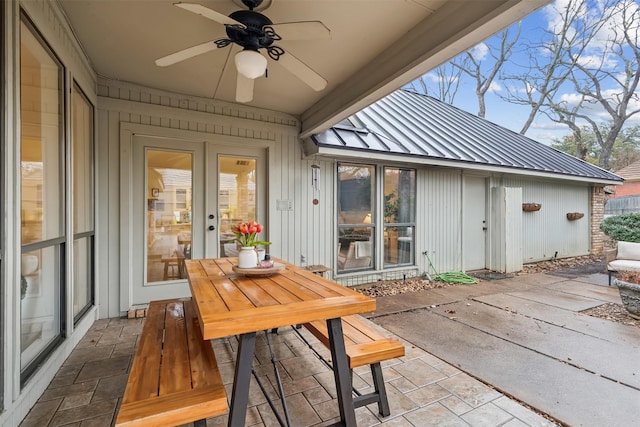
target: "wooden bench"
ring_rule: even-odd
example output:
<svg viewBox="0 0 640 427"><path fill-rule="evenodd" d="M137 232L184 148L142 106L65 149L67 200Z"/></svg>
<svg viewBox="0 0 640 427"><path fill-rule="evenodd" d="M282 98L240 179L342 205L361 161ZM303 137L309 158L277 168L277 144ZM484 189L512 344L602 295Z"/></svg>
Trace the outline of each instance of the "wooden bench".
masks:
<svg viewBox="0 0 640 427"><path fill-rule="evenodd" d="M377 402L380 415L385 416L390 415L389 406L380 362L390 359L404 356L405 352L404 345L394 339L386 337L370 325L361 316L346 316L341 319L349 367L352 369L359 366L370 365L373 379L374 392L366 394L360 394L354 398L354 404L356 408ZM326 321L317 321L303 325L328 348L329 341Z"/></svg>
<svg viewBox="0 0 640 427"><path fill-rule="evenodd" d="M172 300L154 301L150 303L124 394L115 425L119 427L142 426L179 425L195 421L195 426L205 426L205 418L227 413L227 399L213 349L209 341L203 340L194 304L190 298Z"/></svg>

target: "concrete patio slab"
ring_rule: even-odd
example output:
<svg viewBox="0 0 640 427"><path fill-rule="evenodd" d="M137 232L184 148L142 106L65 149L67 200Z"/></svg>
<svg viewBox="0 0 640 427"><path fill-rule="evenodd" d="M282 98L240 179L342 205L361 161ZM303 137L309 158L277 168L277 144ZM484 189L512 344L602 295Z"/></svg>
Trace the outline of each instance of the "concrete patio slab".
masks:
<svg viewBox="0 0 640 427"><path fill-rule="evenodd" d="M509 292L510 295L516 296L524 299L528 299L548 305L567 310L576 312L586 310L603 304L603 301L584 296L557 291L553 289L547 288L543 291L539 287L537 292L523 292L519 291L515 292Z"/></svg>
<svg viewBox="0 0 640 427"><path fill-rule="evenodd" d="M375 317L374 321L390 331L504 392L569 425L602 426L635 426L640 407L640 365L638 358L640 347L640 328L621 324L580 314L582 310L615 300L616 289L606 286L606 275L591 274L574 278L537 274L529 276L526 286L519 282L520 277L498 280L507 291L479 295L479 291L463 293L467 286L459 286L459 301L410 311ZM543 284L537 286L531 279L542 279Z"/></svg>
<svg viewBox="0 0 640 427"><path fill-rule="evenodd" d="M553 290L575 295L586 297L601 301L615 303L620 303L621 299L618 291L616 287L602 286L603 285L592 284L587 281L570 280L568 281L557 282L547 287Z"/></svg>
<svg viewBox="0 0 640 427"><path fill-rule="evenodd" d="M640 346L640 328L633 328L603 319L574 312L568 312L562 309L550 310L548 305L506 294L496 294L473 298L476 301L502 309L507 307L511 310L525 316L540 320L594 337L606 340L614 338L617 342L634 347Z"/></svg>
<svg viewBox="0 0 640 427"><path fill-rule="evenodd" d="M544 355L520 345L477 329L476 325L470 326L448 318L429 310L425 309L375 318L376 322L393 332L410 340L419 347L424 348L476 377L569 425L600 426L630 426L635 424L640 408L640 391L594 374L561 360ZM614 364L616 355L600 355ZM615 396L614 400L603 396Z"/></svg>

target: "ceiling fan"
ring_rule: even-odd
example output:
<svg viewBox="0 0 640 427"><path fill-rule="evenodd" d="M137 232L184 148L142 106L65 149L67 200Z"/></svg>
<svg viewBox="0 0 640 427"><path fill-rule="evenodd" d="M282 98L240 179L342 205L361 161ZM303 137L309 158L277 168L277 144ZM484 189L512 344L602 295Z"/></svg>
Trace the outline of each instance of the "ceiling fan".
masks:
<svg viewBox="0 0 640 427"><path fill-rule="evenodd" d="M188 11L225 25L227 38L210 41L181 50L156 60L155 64L162 67L171 65L218 48L223 48L235 43L244 49L235 55L235 62L237 73L236 102L250 102L253 98L254 81L265 74L267 66L267 58L259 52L262 48L271 59L275 60L306 84L316 91L322 91L328 82L321 76L290 53L273 43L278 41L297 40L330 39L330 32L321 21L310 21L273 24L268 17L254 10L262 4L264 0L240 0L250 10L239 10L227 16L199 4L191 3L175 3L174 5ZM271 0L266 0L264 4L269 5Z"/></svg>

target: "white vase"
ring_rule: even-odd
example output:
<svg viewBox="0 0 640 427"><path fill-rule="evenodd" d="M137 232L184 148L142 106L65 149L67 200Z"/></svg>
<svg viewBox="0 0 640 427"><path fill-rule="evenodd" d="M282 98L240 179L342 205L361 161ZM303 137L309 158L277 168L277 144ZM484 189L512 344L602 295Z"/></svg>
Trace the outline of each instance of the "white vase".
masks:
<svg viewBox="0 0 640 427"><path fill-rule="evenodd" d="M241 247L238 256L238 268L255 268L258 264L257 260L258 260L256 251L254 246L247 247Z"/></svg>

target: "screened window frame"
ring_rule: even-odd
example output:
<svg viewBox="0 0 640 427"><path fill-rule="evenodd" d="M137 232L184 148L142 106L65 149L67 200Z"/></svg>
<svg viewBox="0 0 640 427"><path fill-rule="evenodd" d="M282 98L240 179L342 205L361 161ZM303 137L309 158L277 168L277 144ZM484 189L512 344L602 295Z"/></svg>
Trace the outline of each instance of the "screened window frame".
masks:
<svg viewBox="0 0 640 427"><path fill-rule="evenodd" d="M382 256L383 260L382 264L384 268L389 269L408 266L412 266L416 264L416 248L417 206L417 180L418 172L416 168L411 168L398 166L382 165L381 167L382 181L382 213L386 210L385 201L384 190L386 174L386 169L393 169L411 171L414 173L414 179L412 213L413 221L406 222L386 222L384 215L381 215L382 221L382 229L383 234L387 228L399 228L401 227L412 228L412 232L410 246L410 254L408 262L388 263L384 263L386 256L383 246Z"/></svg>
<svg viewBox="0 0 640 427"><path fill-rule="evenodd" d="M87 266L88 270L87 278L91 281L87 284L88 292L88 302L75 314L73 319L74 327L79 323L95 304L96 287L95 272L95 239L96 217L96 178L95 174L96 156L96 151L95 124L96 117L95 113L96 109L80 86L78 82L74 80L72 86L74 92L80 95L90 109L90 129L89 134L91 138L89 145L91 152L90 156L91 162L90 174L91 180L90 188L92 189L90 201L84 201L91 207L92 225L91 230L86 230L77 232L73 231L73 240L71 248L73 248L76 241L84 239L88 239L88 246L90 251L90 255ZM73 111L70 111L71 121L71 133L72 137L70 142L72 156L74 153L75 141L73 137L73 131L74 121ZM70 180L73 186L76 171L72 166L70 175ZM72 277L72 286L71 295L75 295L75 288L76 284L75 277ZM76 203L74 191L71 187L72 203ZM76 262L73 257L74 267ZM75 215L72 220L76 220ZM74 230L73 225L70 229ZM75 212L74 208L71 212ZM73 166L73 159L71 163Z"/></svg>
<svg viewBox="0 0 640 427"><path fill-rule="evenodd" d="M378 251L377 246L377 226L376 221L378 185L377 177L378 173L377 169L378 167L374 164L350 162L346 161L344 162L337 162L336 169L337 184L336 199L336 213L337 237L336 245L339 249L336 251L335 270L338 275L368 271L375 271L377 268L377 255ZM340 166L346 165L363 168L371 168L372 173L371 180L372 191L370 204L371 204L370 222L363 222L341 223L340 214L341 213L340 206L341 189L340 182ZM347 268L340 269L340 261L342 249L340 243L341 229L351 229L349 228L370 229L369 233L371 245L371 266ZM347 260L350 248L346 248Z"/></svg>
<svg viewBox="0 0 640 427"><path fill-rule="evenodd" d="M30 361L20 371L20 387L24 387L41 365L67 337L67 306L66 301L67 291L66 268L67 233L65 225L68 217L66 205L68 199L67 188L67 171L69 166L66 159L68 141L66 124L68 115L66 107L68 103L66 77L67 71L63 63L26 13L20 9L19 34L23 24L59 68L58 78L59 88L59 96L58 100L60 111L58 122L59 129L58 134L58 156L60 196L60 226L61 235L25 244L21 243L21 255L39 249L56 248L58 255L59 274L57 278L52 278L54 285L58 287L59 310L58 314L59 330L57 335ZM22 193L20 189L20 203L22 203ZM22 94L20 94L20 103L22 103ZM18 44L22 45L21 36ZM19 160L22 162L22 153ZM22 110L22 104L18 107ZM19 321L22 323L22 316ZM21 118L21 128L23 123Z"/></svg>
<svg viewBox="0 0 640 427"><path fill-rule="evenodd" d="M346 161L338 161L336 165L336 235L335 240L336 252L334 272L337 276L378 271L390 270L415 266L416 260L417 216L418 183L418 169L410 167L388 164L379 164L361 163ZM371 178L373 184L371 223L340 223L341 204L340 167L344 165L372 168L373 174ZM412 214L412 221L404 222L385 222L385 208L385 173L386 169L394 169L412 171L414 175ZM339 264L341 248L340 241L341 229L350 228L366 228L371 228L372 256L372 265L367 268L339 269ZM385 262L385 230L389 227L405 227L412 228L409 261L391 264Z"/></svg>

